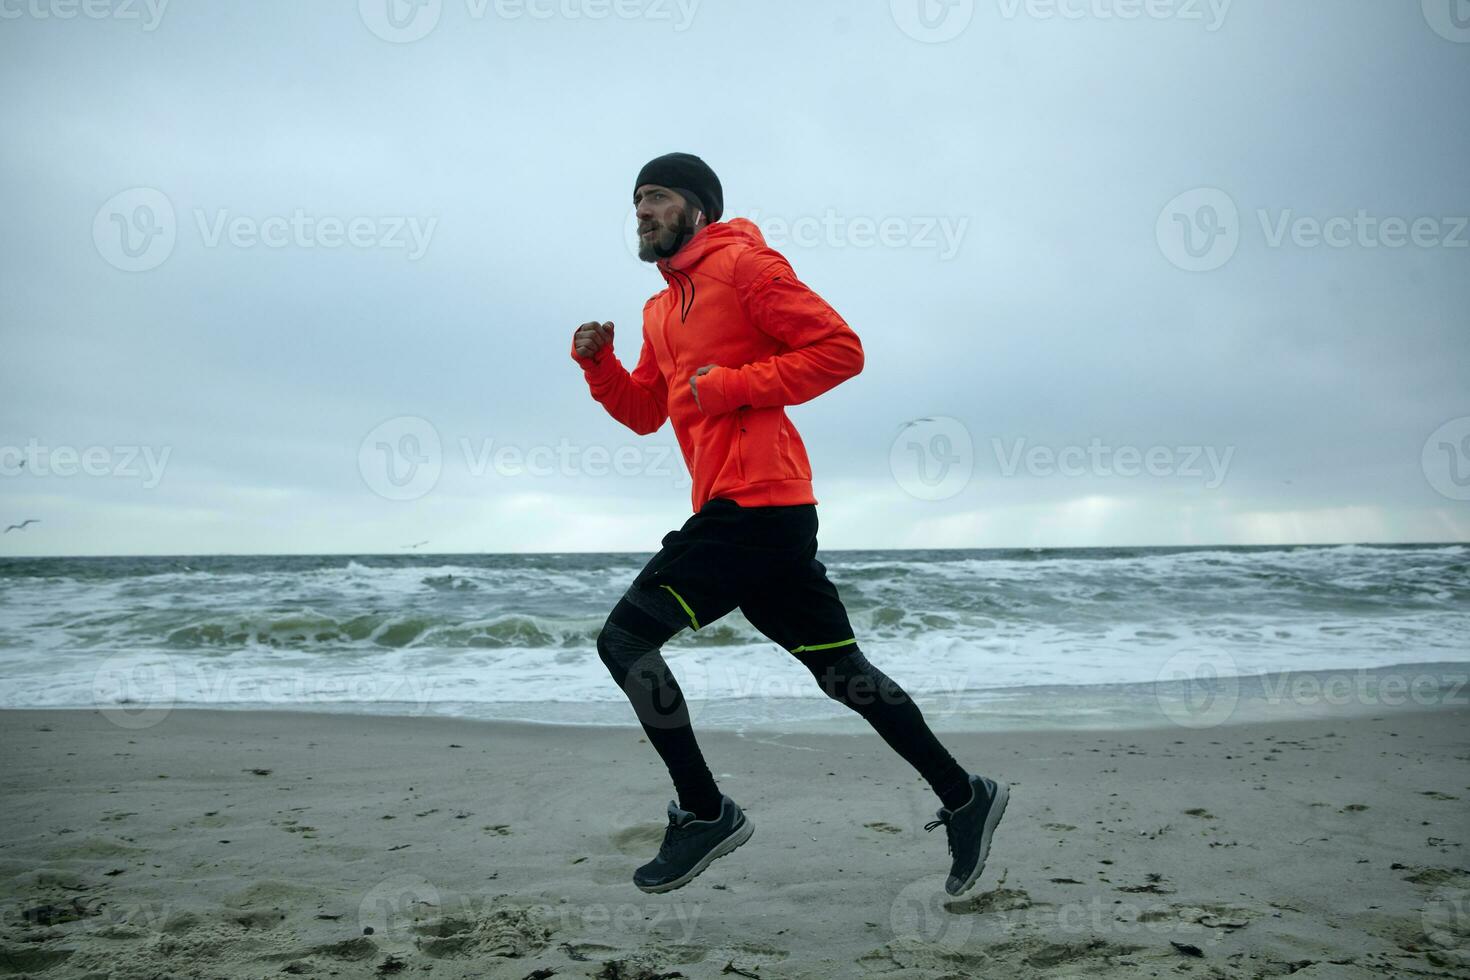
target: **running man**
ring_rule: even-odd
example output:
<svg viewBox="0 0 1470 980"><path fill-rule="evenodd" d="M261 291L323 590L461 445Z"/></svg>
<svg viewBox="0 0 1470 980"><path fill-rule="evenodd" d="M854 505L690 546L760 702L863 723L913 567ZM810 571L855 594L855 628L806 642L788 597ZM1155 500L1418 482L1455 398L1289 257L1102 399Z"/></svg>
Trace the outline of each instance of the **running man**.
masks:
<svg viewBox="0 0 1470 980"><path fill-rule="evenodd" d="M674 152L647 163L633 185L641 260L655 264L668 285L644 305L641 354L631 374L613 354L614 323L588 322L574 330L571 355L581 366L593 397L617 420L640 435L655 433L669 418L692 478L693 517L662 538L662 546L614 606L596 642L600 657L629 699L648 739L667 767L679 798L668 802L668 824L657 856L634 871L634 885L648 893L679 888L751 837L754 826L738 805L718 788L698 746L680 688L659 649L682 629L702 630L737 607L757 630L799 659L828 696L857 712L930 784L942 804L928 830L945 825L952 862L945 890L958 896L978 879L1009 796L1007 783L966 772L940 743L905 690L864 657L837 590L816 555L818 522L807 451L783 407L807 402L860 372L865 358L857 335L826 302L797 278L790 265L746 218L721 221L724 194L716 174L697 156Z"/></svg>

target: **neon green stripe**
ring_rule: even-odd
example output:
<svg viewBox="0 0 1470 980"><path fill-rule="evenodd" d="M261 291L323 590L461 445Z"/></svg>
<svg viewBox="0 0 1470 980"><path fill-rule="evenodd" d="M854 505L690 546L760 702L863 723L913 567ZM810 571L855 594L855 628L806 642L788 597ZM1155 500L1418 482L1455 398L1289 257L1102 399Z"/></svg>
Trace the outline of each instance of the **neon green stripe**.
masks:
<svg viewBox="0 0 1470 980"><path fill-rule="evenodd" d="M832 648L855 643L855 637L844 640L828 643L798 646L791 651L793 653L807 651L812 651Z"/></svg>
<svg viewBox="0 0 1470 980"><path fill-rule="evenodd" d="M661 586L668 590L676 599L690 618L694 629L698 630L700 627L694 612L681 596L671 587L665 584Z"/></svg>

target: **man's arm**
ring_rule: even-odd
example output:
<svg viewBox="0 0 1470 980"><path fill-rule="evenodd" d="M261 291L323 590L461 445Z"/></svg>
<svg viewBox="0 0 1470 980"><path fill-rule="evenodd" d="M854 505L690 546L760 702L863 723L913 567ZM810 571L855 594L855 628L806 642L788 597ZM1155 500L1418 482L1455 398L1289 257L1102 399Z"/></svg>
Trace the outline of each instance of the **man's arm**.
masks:
<svg viewBox="0 0 1470 980"><path fill-rule="evenodd" d="M574 340L571 357L581 365L592 395L612 417L640 435L655 433L668 417L666 383L656 361L652 347L645 334L639 360L633 372L629 373L614 355L611 335L612 325L608 324L609 339L589 357L579 356Z"/></svg>
<svg viewBox="0 0 1470 980"><path fill-rule="evenodd" d="M861 372L865 359L859 338L829 304L796 277L788 262L771 248L751 249L736 262L734 284L748 318L756 327L790 349L739 367L716 366L697 379L698 402L705 415L715 415L749 406L754 408L801 404Z"/></svg>

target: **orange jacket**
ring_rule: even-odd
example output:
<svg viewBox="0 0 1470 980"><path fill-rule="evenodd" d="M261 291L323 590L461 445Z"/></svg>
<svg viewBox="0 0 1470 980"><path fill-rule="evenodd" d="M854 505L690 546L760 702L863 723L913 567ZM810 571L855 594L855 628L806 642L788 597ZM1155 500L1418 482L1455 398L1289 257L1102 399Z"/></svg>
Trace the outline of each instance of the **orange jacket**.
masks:
<svg viewBox="0 0 1470 980"><path fill-rule="evenodd" d="M806 402L860 372L865 359L858 336L822 298L797 279L785 257L767 245L756 224L740 217L704 226L674 256L656 263L669 286L645 303L642 351L630 375L606 344L592 359L571 355L582 367L592 395L613 417L639 434L655 433L669 417L692 479L691 502L696 512L712 497L728 497L743 506L814 504L811 469L803 441L783 407ZM718 365L697 379L698 405L688 382L698 367Z"/></svg>

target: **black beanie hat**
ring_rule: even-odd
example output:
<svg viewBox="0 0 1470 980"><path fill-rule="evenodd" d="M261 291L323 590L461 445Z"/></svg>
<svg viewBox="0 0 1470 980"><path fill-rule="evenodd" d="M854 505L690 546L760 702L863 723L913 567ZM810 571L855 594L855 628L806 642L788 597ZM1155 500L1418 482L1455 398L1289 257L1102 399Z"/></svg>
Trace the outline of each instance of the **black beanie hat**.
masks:
<svg viewBox="0 0 1470 980"><path fill-rule="evenodd" d="M723 191L718 177L704 161L692 154L677 152L654 158L642 168L635 183L634 191L646 184L655 184L672 189L688 199L690 204L704 212L709 223L719 222L723 212Z"/></svg>

